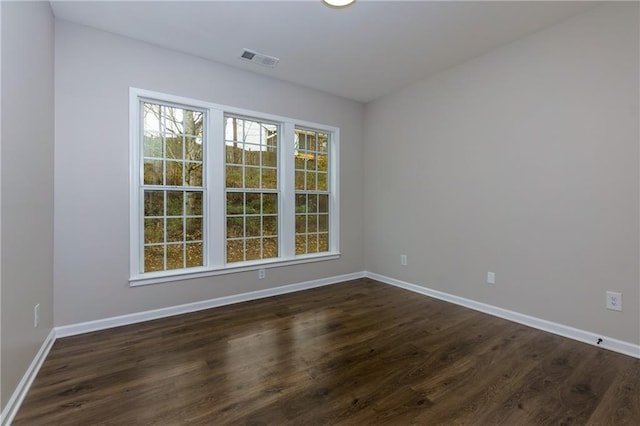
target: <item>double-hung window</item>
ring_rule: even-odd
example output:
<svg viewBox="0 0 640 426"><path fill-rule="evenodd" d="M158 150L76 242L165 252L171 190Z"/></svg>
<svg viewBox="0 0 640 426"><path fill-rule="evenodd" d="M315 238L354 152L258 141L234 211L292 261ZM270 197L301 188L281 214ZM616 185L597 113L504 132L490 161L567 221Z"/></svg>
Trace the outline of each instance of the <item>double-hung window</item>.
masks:
<svg viewBox="0 0 640 426"><path fill-rule="evenodd" d="M329 161L328 149L329 137L328 132L299 128L295 129L295 182L296 254L307 254L327 251L329 246L329 219L330 193L329 186L330 180L328 171Z"/></svg>
<svg viewBox="0 0 640 426"><path fill-rule="evenodd" d="M140 105L141 146L141 177L139 196L142 207L139 212L141 239L138 249L141 258L140 269L145 272L165 271L203 266L204 207L203 200L207 197L203 183L203 121L206 116L205 112L164 103L141 101Z"/></svg>
<svg viewBox="0 0 640 426"><path fill-rule="evenodd" d="M278 149L280 132L278 124L230 115L225 115L225 155L226 241L226 263L232 263L253 260L279 258L278 236L278 207L280 198L278 180Z"/></svg>
<svg viewBox="0 0 640 426"><path fill-rule="evenodd" d="M339 254L339 233L338 158L339 128L131 88L130 103L131 150L130 155L130 218L131 260L130 283L136 285L337 258Z"/></svg>

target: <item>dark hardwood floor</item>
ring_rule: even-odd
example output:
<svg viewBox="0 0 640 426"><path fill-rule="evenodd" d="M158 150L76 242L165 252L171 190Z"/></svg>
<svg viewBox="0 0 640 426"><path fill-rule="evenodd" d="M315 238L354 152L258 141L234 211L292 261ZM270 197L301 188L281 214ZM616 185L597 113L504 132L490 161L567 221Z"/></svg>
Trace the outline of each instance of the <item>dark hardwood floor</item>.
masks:
<svg viewBox="0 0 640 426"><path fill-rule="evenodd" d="M640 360L635 359L366 279L57 340L14 421L14 425L127 425L148 424L355 425L462 424L495 425L581 424L602 425L640 425Z"/></svg>

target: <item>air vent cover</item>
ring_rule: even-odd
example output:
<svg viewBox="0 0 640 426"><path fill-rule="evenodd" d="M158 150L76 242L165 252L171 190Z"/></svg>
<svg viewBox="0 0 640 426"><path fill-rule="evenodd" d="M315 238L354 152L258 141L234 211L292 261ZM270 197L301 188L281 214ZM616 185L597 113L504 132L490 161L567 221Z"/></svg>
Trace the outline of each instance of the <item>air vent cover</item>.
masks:
<svg viewBox="0 0 640 426"><path fill-rule="evenodd" d="M243 49L243 52L239 58L248 61L253 62L260 65L270 67L274 67L279 62L279 58L260 53L247 49Z"/></svg>

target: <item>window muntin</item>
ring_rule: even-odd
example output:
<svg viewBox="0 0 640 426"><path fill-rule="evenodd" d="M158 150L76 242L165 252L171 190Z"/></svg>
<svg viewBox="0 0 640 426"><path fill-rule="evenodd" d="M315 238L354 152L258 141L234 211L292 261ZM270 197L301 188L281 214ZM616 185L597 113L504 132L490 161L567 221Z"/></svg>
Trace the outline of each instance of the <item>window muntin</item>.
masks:
<svg viewBox="0 0 640 426"><path fill-rule="evenodd" d="M142 150L143 176L140 190L143 203L142 215L143 221L143 260L140 268L142 273L199 267L204 265L204 215L203 204L204 190L203 186L204 112L153 102L141 101L143 146Z"/></svg>
<svg viewBox="0 0 640 426"><path fill-rule="evenodd" d="M301 128L295 128L295 145L294 149L295 167L295 254L299 255L329 251L329 205L330 201L329 180L329 134L325 132Z"/></svg>
<svg viewBox="0 0 640 426"><path fill-rule="evenodd" d="M279 201L278 168L278 157L279 133L277 124L234 116L225 116L225 125L226 242L226 262L230 263L273 258L279 257L278 232L278 205Z"/></svg>

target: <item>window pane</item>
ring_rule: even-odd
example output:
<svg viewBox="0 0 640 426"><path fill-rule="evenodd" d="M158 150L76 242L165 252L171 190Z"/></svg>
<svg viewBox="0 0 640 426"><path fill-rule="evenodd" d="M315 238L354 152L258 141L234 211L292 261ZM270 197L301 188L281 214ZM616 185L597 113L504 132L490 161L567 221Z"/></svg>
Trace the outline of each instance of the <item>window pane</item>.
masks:
<svg viewBox="0 0 640 426"><path fill-rule="evenodd" d="M244 249L243 240L227 240L227 263L242 261L244 260Z"/></svg>
<svg viewBox="0 0 640 426"><path fill-rule="evenodd" d="M261 238L257 238L253 239L246 239L246 260L254 260L261 259Z"/></svg>
<svg viewBox="0 0 640 426"><path fill-rule="evenodd" d="M162 125L161 130L170 135L181 134L184 132L183 121L184 112L181 108L162 106L161 111L162 118L161 125Z"/></svg>
<svg viewBox="0 0 640 426"><path fill-rule="evenodd" d="M242 149L237 147L238 146L233 146L227 145L226 148L226 163L229 164L242 164L243 160L242 151Z"/></svg>
<svg viewBox="0 0 640 426"><path fill-rule="evenodd" d="M167 191L167 201L166 216L183 216L183 208L184 196L182 191Z"/></svg>
<svg viewBox="0 0 640 426"><path fill-rule="evenodd" d="M321 252L327 251L329 250L328 245L328 234L324 233L325 234L320 234L318 240L318 251Z"/></svg>
<svg viewBox="0 0 640 426"><path fill-rule="evenodd" d="M306 189L312 191L316 190L316 173L314 172L307 172L306 177Z"/></svg>
<svg viewBox="0 0 640 426"><path fill-rule="evenodd" d="M295 212L298 213L306 213L307 211L307 198L306 194L296 194L295 208Z"/></svg>
<svg viewBox="0 0 640 426"><path fill-rule="evenodd" d="M246 204L246 214L261 214L261 194L257 193L247 193L246 196L247 203Z"/></svg>
<svg viewBox="0 0 640 426"><path fill-rule="evenodd" d="M253 145L245 144L245 164L249 165L258 166L260 165L260 149L259 145Z"/></svg>
<svg viewBox="0 0 640 426"><path fill-rule="evenodd" d="M203 145L202 138L190 137L186 137L186 149L185 153L186 155L186 159L189 160L202 161L203 157Z"/></svg>
<svg viewBox="0 0 640 426"><path fill-rule="evenodd" d="M325 173L319 172L317 176L318 176L318 180L317 189L319 191L328 191L327 173Z"/></svg>
<svg viewBox="0 0 640 426"><path fill-rule="evenodd" d="M167 238L167 242L173 242L184 241L184 222L182 218L170 218L166 220Z"/></svg>
<svg viewBox="0 0 640 426"><path fill-rule="evenodd" d="M202 163L198 163L186 162L185 165L185 185L194 187L198 187L202 186Z"/></svg>
<svg viewBox="0 0 640 426"><path fill-rule="evenodd" d="M159 135L155 134L145 134L144 139L144 157L150 157L163 158L163 144L162 139Z"/></svg>
<svg viewBox="0 0 640 426"><path fill-rule="evenodd" d="M227 238L233 238L240 237L244 236L244 217L232 217L227 219Z"/></svg>
<svg viewBox="0 0 640 426"><path fill-rule="evenodd" d="M277 214L278 210L278 198L277 194L263 194L262 197L263 202L262 209L264 214Z"/></svg>
<svg viewBox="0 0 640 426"><path fill-rule="evenodd" d="M186 200L185 204L186 210L186 215L203 215L202 202L202 192L185 192Z"/></svg>
<svg viewBox="0 0 640 426"><path fill-rule="evenodd" d="M263 244L263 258L271 258L278 257L278 238L265 238L262 240Z"/></svg>
<svg viewBox="0 0 640 426"><path fill-rule="evenodd" d="M265 216L267 217L263 217L263 235L268 236L273 236L277 235L278 229L277 220L277 216Z"/></svg>
<svg viewBox="0 0 640 426"><path fill-rule="evenodd" d="M203 234L203 224L201 218L186 218L186 240L191 241L202 240Z"/></svg>
<svg viewBox="0 0 640 426"><path fill-rule="evenodd" d="M323 214L318 216L318 231L321 232L328 232L328 216L327 214Z"/></svg>
<svg viewBox="0 0 640 426"><path fill-rule="evenodd" d="M324 133L319 133L318 136L318 144L317 149L319 152L323 152L323 153L328 151L328 134Z"/></svg>
<svg viewBox="0 0 640 426"><path fill-rule="evenodd" d="M244 214L244 194L237 192L228 192L227 195L227 214Z"/></svg>
<svg viewBox="0 0 640 426"><path fill-rule="evenodd" d="M318 197L316 194L312 194L307 196L308 203L307 206L307 210L309 213L313 213L318 211L318 200L317 202Z"/></svg>
<svg viewBox="0 0 640 426"><path fill-rule="evenodd" d="M164 240L164 219L144 219L144 243L162 243Z"/></svg>
<svg viewBox="0 0 640 426"><path fill-rule="evenodd" d="M296 171L295 174L295 189L298 190L304 190L305 188L305 173L302 171Z"/></svg>
<svg viewBox="0 0 640 426"><path fill-rule="evenodd" d="M328 164L327 159L327 155L325 154L321 154L317 156L317 167L318 171L320 171L327 172L327 168Z"/></svg>
<svg viewBox="0 0 640 426"><path fill-rule="evenodd" d="M152 160L144 159L144 185L163 185L163 160Z"/></svg>
<svg viewBox="0 0 640 426"><path fill-rule="evenodd" d="M270 169L262 168L262 188L269 189L277 189L277 169Z"/></svg>
<svg viewBox="0 0 640 426"><path fill-rule="evenodd" d="M243 188L243 178L242 167L236 166L226 166L226 188Z"/></svg>
<svg viewBox="0 0 640 426"><path fill-rule="evenodd" d="M160 129L160 105L153 104L147 103L143 103L143 123L145 134L148 132L152 132L159 135Z"/></svg>
<svg viewBox="0 0 640 426"><path fill-rule="evenodd" d="M184 110L184 133L188 135L202 135L203 117L203 113L198 111Z"/></svg>
<svg viewBox="0 0 640 426"><path fill-rule="evenodd" d="M183 159L183 140L181 136L176 137L166 137L166 158L177 159Z"/></svg>
<svg viewBox="0 0 640 426"><path fill-rule="evenodd" d="M328 201L328 195L325 195L321 194L319 195L318 196L318 211L322 213L327 213L329 212Z"/></svg>
<svg viewBox="0 0 640 426"><path fill-rule="evenodd" d="M175 186L183 186L183 163L176 161L166 161L166 185Z"/></svg>
<svg viewBox="0 0 640 426"><path fill-rule="evenodd" d="M309 151L315 151L316 149L316 136L315 132L312 133L307 135L307 148L305 148Z"/></svg>
<svg viewBox="0 0 640 426"><path fill-rule="evenodd" d="M225 139L231 141L241 141L243 135L242 126L243 120L233 117L226 118L225 133Z"/></svg>
<svg viewBox="0 0 640 426"><path fill-rule="evenodd" d="M308 237L308 253L315 253L318 251L317 238L317 234L310 234Z"/></svg>
<svg viewBox="0 0 640 426"><path fill-rule="evenodd" d="M296 215L295 221L296 227L295 229L296 233L306 233L307 231L306 219L306 215Z"/></svg>
<svg viewBox="0 0 640 426"><path fill-rule="evenodd" d="M184 244L171 244L167 246L167 270L184 268Z"/></svg>
<svg viewBox="0 0 640 426"><path fill-rule="evenodd" d="M255 167L245 167L245 188L260 188L260 169Z"/></svg>
<svg viewBox="0 0 640 426"><path fill-rule="evenodd" d="M318 216L316 215L308 215L307 224L308 228L308 232L317 232L318 228L317 223L318 225Z"/></svg>
<svg viewBox="0 0 640 426"><path fill-rule="evenodd" d="M194 267L203 266L203 247L202 243L191 243L186 245L186 267Z"/></svg>
<svg viewBox="0 0 640 426"><path fill-rule="evenodd" d="M149 272L160 271L164 270L164 246L160 245L161 246L145 246L144 251L144 272Z"/></svg>
<svg viewBox="0 0 640 426"><path fill-rule="evenodd" d="M144 191L144 216L162 216L164 213L164 191Z"/></svg>
<svg viewBox="0 0 640 426"><path fill-rule="evenodd" d="M275 149L271 148L271 149L262 152L262 164L263 166L272 167L277 167L277 152Z"/></svg>
<svg viewBox="0 0 640 426"><path fill-rule="evenodd" d="M295 240L296 249L296 253L297 255L302 254L306 254L307 252L307 247L306 245L307 235L305 234L301 235L296 235Z"/></svg>
<svg viewBox="0 0 640 426"><path fill-rule="evenodd" d="M307 137L305 132L300 130L296 130L296 135L298 140L298 144L297 146L298 150L306 150L307 148L307 142L306 144Z"/></svg>
<svg viewBox="0 0 640 426"><path fill-rule="evenodd" d="M265 135L266 143L268 147L276 147L278 143L278 126L274 125L270 125L269 124L265 125Z"/></svg>
<svg viewBox="0 0 640 426"><path fill-rule="evenodd" d="M306 169L309 170L314 171L316 170L316 166L315 155L313 154L309 154L309 157L307 161L306 162Z"/></svg>
<svg viewBox="0 0 640 426"><path fill-rule="evenodd" d="M246 217L246 236L250 237L255 236L261 236L262 232L261 231L261 219L260 215L255 217Z"/></svg>

